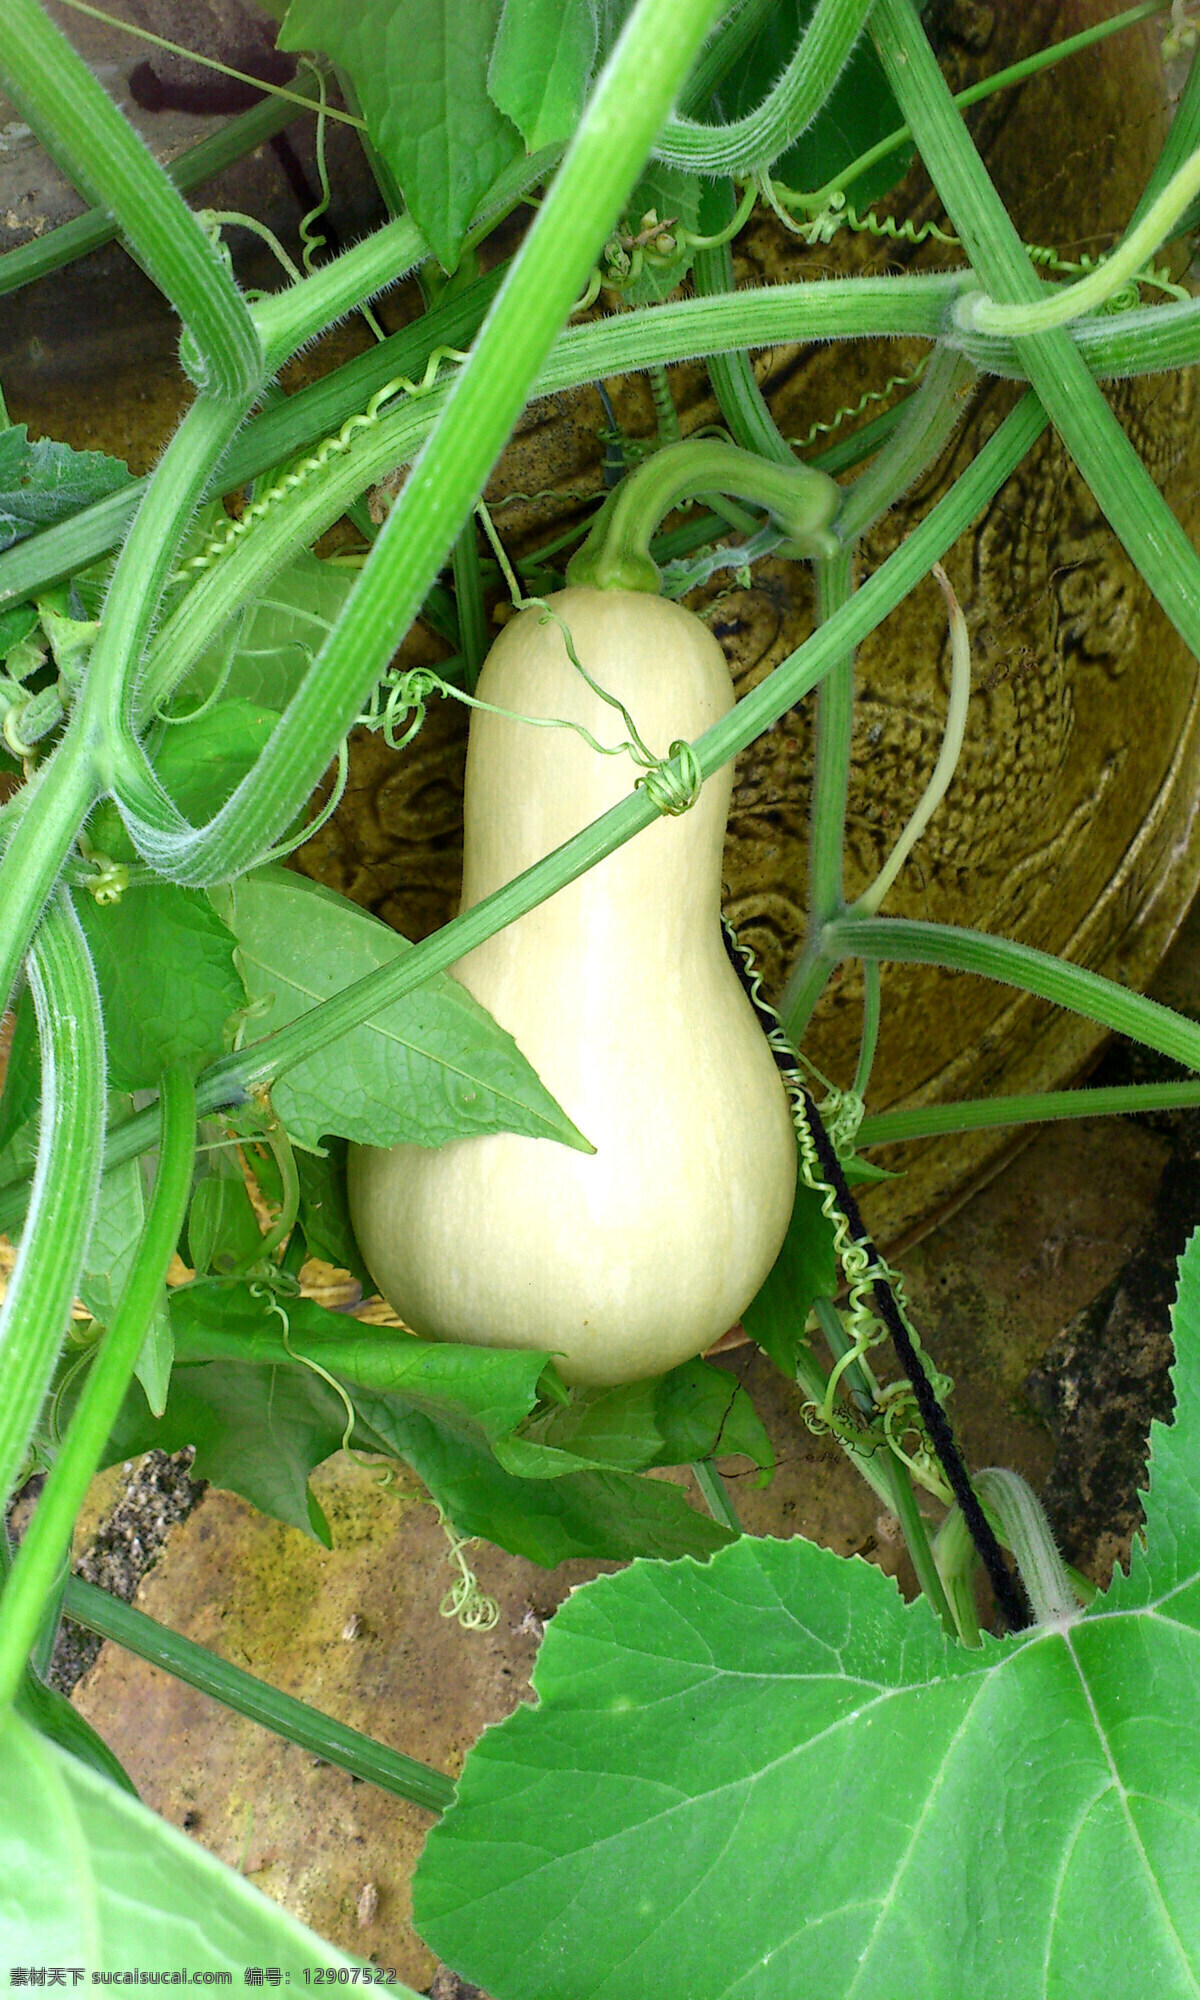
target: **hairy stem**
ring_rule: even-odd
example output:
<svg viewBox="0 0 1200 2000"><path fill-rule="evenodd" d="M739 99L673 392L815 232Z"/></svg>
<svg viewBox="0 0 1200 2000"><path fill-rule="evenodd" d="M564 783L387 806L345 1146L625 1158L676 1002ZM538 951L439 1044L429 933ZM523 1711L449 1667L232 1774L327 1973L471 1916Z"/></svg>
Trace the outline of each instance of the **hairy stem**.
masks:
<svg viewBox="0 0 1200 2000"><path fill-rule="evenodd" d="M98 1195L104 1134L105 1064L102 1020L94 972L75 914L62 890L46 915L29 959L29 976L36 1012L42 1063L42 1122L28 1217L0 1315L0 1360L6 1393L0 1411L0 1514L6 1509L32 1432L48 1389L76 1293Z"/></svg>
<svg viewBox="0 0 1200 2000"><path fill-rule="evenodd" d="M115 1312L87 1376L63 1445L40 1497L0 1601L0 1707L12 1699L61 1566L69 1553L73 1524L123 1400L177 1244L191 1188L196 1129L194 1084L185 1070L176 1068L165 1075L160 1093L161 1143L155 1184L134 1263Z"/></svg>
<svg viewBox="0 0 1200 2000"><path fill-rule="evenodd" d="M108 209L139 262L179 314L199 356L204 386L217 396L249 399L265 378L264 354L255 326L233 280L180 193L72 47L35 0L8 0L0 13L0 81L56 162L92 201Z"/></svg>

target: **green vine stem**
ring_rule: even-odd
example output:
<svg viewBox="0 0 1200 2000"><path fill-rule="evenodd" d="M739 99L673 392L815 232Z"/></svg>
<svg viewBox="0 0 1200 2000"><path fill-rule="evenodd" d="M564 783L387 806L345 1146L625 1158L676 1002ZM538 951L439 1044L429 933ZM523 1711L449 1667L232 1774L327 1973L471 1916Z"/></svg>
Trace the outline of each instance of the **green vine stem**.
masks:
<svg viewBox="0 0 1200 2000"><path fill-rule="evenodd" d="M895 962L918 963L973 973L1011 986L1065 1008L1119 1034L1125 1035L1195 1070L1200 1070L1200 1027L1183 1016L1100 975L1016 942L967 929L903 918L846 916L828 926L821 943L837 958L858 957Z"/></svg>
<svg viewBox="0 0 1200 2000"><path fill-rule="evenodd" d="M720 1524L736 1535L743 1533L742 1525L724 1482L712 1460L692 1461L691 1469L700 1492L711 1515Z"/></svg>
<svg viewBox="0 0 1200 2000"><path fill-rule="evenodd" d="M845 491L834 526L843 549L833 558L817 565L817 608L820 621L829 620L851 594L854 544L940 454L960 419L972 371L963 358L938 347L919 386L905 406L893 435L870 467ZM805 1024L834 962L820 955L814 940L821 927L841 911L844 901L845 820L853 742L854 654L851 650L834 665L818 692L816 744L809 844L809 936L800 974Z"/></svg>
<svg viewBox="0 0 1200 2000"><path fill-rule="evenodd" d="M168 163L164 170L181 194L204 184L294 122L303 112L294 102L271 95ZM94 251L121 234L111 211L100 206L0 255L0 296L7 295Z"/></svg>
<svg viewBox="0 0 1200 2000"><path fill-rule="evenodd" d="M390 221L304 278L255 302L249 309L266 354L268 372L273 374L297 350L351 310L403 278L429 254L423 236L408 216Z"/></svg>
<svg viewBox="0 0 1200 2000"><path fill-rule="evenodd" d="M475 520L472 515L465 523L455 544L452 559L460 644L465 666L465 687L468 694L474 694L480 668L488 650L487 622Z"/></svg>
<svg viewBox="0 0 1200 2000"><path fill-rule="evenodd" d="M527 393L540 397L630 369L679 361L700 353L793 339L799 312L812 339L909 336L937 339L954 296L972 280L968 271L901 278L823 280L738 293L736 298L682 301L567 330L559 336ZM214 492L232 490L321 438L360 411L390 379L419 375L436 346L461 347L475 334L501 281L494 272L346 366L255 418L231 448ZM140 482L0 555L0 608L84 567L118 540L147 483ZM421 439L432 429L443 410L449 390L441 389L423 405ZM1200 353L1200 316L1196 317L1195 344Z"/></svg>
<svg viewBox="0 0 1200 2000"><path fill-rule="evenodd" d="M793 544L795 553L824 555L837 548L828 528L840 500L840 490L827 476L796 461L782 467L720 440L695 439L664 447L623 480L567 568L567 583L606 589L640 590L653 594L660 589L659 572L649 553L649 541L662 518L686 499L718 492L767 508Z"/></svg>
<svg viewBox="0 0 1200 2000"><path fill-rule="evenodd" d="M161 1144L155 1184L130 1276L87 1376L61 1451L50 1473L0 1599L0 1708L13 1698L59 1570L69 1553L74 1522L124 1397L179 1238L191 1186L196 1132L194 1084L188 1072L179 1067L166 1073L160 1089Z"/></svg>
<svg viewBox="0 0 1200 2000"><path fill-rule="evenodd" d="M777 427L754 376L746 348L707 354L706 366L722 414L737 445L768 460L791 466L795 456ZM728 298L736 290L731 243L727 241L698 251L693 268L693 279L698 295L706 299ZM727 224L734 216L733 189L727 186L721 190L719 208L721 221Z"/></svg>
<svg viewBox="0 0 1200 2000"><path fill-rule="evenodd" d="M136 670L174 553L212 470L243 414L235 402L201 396L192 407L164 454L120 555L107 596L104 615L80 703L57 750L12 805L21 808L0 864L0 994L8 998L41 910L87 812L111 783L122 740L129 735L125 713L127 681Z"/></svg>
<svg viewBox="0 0 1200 2000"><path fill-rule="evenodd" d="M1160 155L1131 217L1131 226L1138 224L1186 158L1200 146L1200 49L1193 54L1184 88L1174 111Z"/></svg>
<svg viewBox="0 0 1200 2000"><path fill-rule="evenodd" d="M763 103L746 117L724 127L707 126L685 118L670 118L653 146L654 156L667 164L710 175L743 174L771 163L811 124L825 102L870 14L871 0L819 0L792 58Z"/></svg>
<svg viewBox="0 0 1200 2000"><path fill-rule="evenodd" d="M364 1780L434 1814L446 1810L454 1799L454 1781L435 1769L396 1752L264 1682L82 1580L72 1577L67 1584L63 1610L74 1622L147 1661L285 1739Z"/></svg>
<svg viewBox="0 0 1200 2000"><path fill-rule="evenodd" d="M1025 1124L1200 1107L1200 1082L1086 1088L964 1101L954 1104L925 1106L866 1115L859 1128L857 1143L863 1147L891 1144L950 1134Z"/></svg>
<svg viewBox="0 0 1200 2000"><path fill-rule="evenodd" d="M1014 63L956 94L952 102L961 111L1046 69L1116 33L1168 10L1172 0L1142 0L1142 3ZM806 198L805 206L818 211L885 159L913 142L913 132L903 124L853 161L850 166Z"/></svg>
<svg viewBox="0 0 1200 2000"><path fill-rule="evenodd" d="M127 743L119 796L127 825L146 858L177 881L197 885L228 878L252 864L277 837L317 783L333 745L340 741L418 610L527 399L533 382L631 188L720 0L639 0L593 93L581 125L447 401L439 426L374 544L353 596L250 773L207 827L195 830L183 822L141 753Z"/></svg>
<svg viewBox="0 0 1200 2000"><path fill-rule="evenodd" d="M53 158L92 201L108 209L136 257L182 318L202 361L203 385L218 397L249 399L265 378L264 356L258 334L234 282L182 196L63 35L34 0L6 0L0 15L0 81Z"/></svg>
<svg viewBox="0 0 1200 2000"><path fill-rule="evenodd" d="M65 891L60 891L46 914L29 959L29 979L35 1005L42 1064L42 1121L28 1217L0 1315L0 1361L4 1369L5 1397L0 1409L0 1514L6 1510L36 1420L48 1389L75 1297L95 1211L104 1138L105 1064L103 1030L95 976L79 925Z"/></svg>
<svg viewBox="0 0 1200 2000"><path fill-rule="evenodd" d="M1081 1607L1041 1503L1026 1481L1014 1471L991 1467L975 1474L975 1485L982 1501L999 1519L1006 1545L1011 1550L1037 1625L1060 1628L1078 1618Z"/></svg>
<svg viewBox="0 0 1200 2000"><path fill-rule="evenodd" d="M1060 327L1016 339L1018 355L1047 413L1126 550L1188 648L1200 657L1200 559L1101 395L1069 333ZM1023 246L956 109L911 0L877 0L871 24L888 79L915 135L924 160L983 287L998 304L1036 305L1041 287Z"/></svg>

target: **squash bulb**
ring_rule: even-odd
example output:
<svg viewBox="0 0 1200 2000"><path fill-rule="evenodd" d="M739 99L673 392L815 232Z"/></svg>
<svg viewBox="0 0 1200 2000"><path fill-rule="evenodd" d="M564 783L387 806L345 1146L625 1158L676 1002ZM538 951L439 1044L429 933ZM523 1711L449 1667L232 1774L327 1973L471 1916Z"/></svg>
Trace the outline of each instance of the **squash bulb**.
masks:
<svg viewBox="0 0 1200 2000"><path fill-rule="evenodd" d="M659 1374L700 1353L736 1321L773 1265L790 1219L798 1156L786 1093L761 1030L724 949L719 922L723 841L733 778L729 767L711 777L688 813L660 821L459 962L453 972L509 1033L596 1153L508 1133L455 1140L439 1148L351 1149L350 1193L353 1221L368 1268L395 1311L417 1334L456 1342L548 1350L569 1382L603 1386ZM629 793L635 774L628 756L600 756L575 734L473 712L465 780L464 909L535 863ZM654 755L698 734L733 706L732 680L722 650L699 620L677 604L641 593L571 587L551 600L591 678L625 704ZM599 699L569 661L560 626L532 608L506 625L480 673L479 698L518 715L570 718L610 745L626 735L619 712Z"/></svg>

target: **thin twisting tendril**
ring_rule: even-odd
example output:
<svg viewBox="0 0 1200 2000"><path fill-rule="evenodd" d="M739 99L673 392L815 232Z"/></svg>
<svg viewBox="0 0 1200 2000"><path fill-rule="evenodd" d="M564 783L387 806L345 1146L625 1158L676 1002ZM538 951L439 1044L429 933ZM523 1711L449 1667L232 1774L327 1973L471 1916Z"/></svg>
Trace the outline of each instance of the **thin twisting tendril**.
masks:
<svg viewBox="0 0 1200 2000"><path fill-rule="evenodd" d="M426 394L439 385L439 370L446 359L460 364L469 358L464 351L441 345L430 354L423 377L418 382L400 375L382 386L370 400L364 412L354 414L343 422L338 432L325 439L317 449L282 474L236 518L224 521L198 554L185 560L175 571L172 580L207 569L224 556L232 546L289 495L323 469L330 460L350 450L359 432L380 422L385 405L398 396L414 397Z"/></svg>
<svg viewBox="0 0 1200 2000"><path fill-rule="evenodd" d="M802 1179L817 1196L833 1231L835 1252L848 1287L846 1326L851 1345L833 1367L822 1403L806 1405L805 1415L811 1429L828 1430L868 1455L879 1447L842 1418L834 1403L837 1389L846 1371L887 1338L887 1329L867 1296L881 1278L890 1286L915 1349L928 1361L912 1323L902 1279L879 1254L854 1238L835 1189L824 1176L806 1108L805 1084L797 1063L802 1062L827 1090L820 1108L828 1136L839 1156L851 1148L865 1107L853 1093L834 1090L806 1058L797 1056L763 990L754 955L723 918L728 945L741 962L749 992L788 1092L799 1147ZM899 1381L877 1392L887 1439L924 1485L941 1494L946 1491L937 1459L915 1415L909 1382ZM934 1393L943 1401L953 1387L950 1379L929 1367ZM919 1441L916 1453L905 1450L899 1440L915 1431Z"/></svg>
<svg viewBox="0 0 1200 2000"><path fill-rule="evenodd" d="M477 1580L466 1559L464 1551L475 1544L477 1537L461 1537L438 1506L439 1523L448 1543L447 1559L457 1567L459 1574L439 1604L439 1614L446 1619L455 1619L463 1630L485 1633L495 1628L499 1621L500 1611L497 1601L481 1591Z"/></svg>
<svg viewBox="0 0 1200 2000"><path fill-rule="evenodd" d="M927 366L931 355L925 354L911 371L890 377L880 389L869 389L863 392L856 404L842 406L829 421L815 421L803 437L789 438L788 443L794 448L802 451L808 448L819 435L830 434L862 414L871 405L888 401L894 391L910 387L917 382Z"/></svg>

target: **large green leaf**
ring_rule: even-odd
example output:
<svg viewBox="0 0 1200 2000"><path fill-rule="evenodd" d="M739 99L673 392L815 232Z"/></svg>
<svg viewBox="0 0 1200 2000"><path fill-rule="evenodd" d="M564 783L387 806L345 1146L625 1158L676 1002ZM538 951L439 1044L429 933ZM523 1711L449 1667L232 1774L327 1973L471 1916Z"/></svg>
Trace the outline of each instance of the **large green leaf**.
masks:
<svg viewBox="0 0 1200 2000"><path fill-rule="evenodd" d="M593 0L504 0L488 72L488 88L493 101L519 129L530 152L569 140L578 125L600 47L600 11Z"/></svg>
<svg viewBox="0 0 1200 2000"><path fill-rule="evenodd" d="M487 94L487 70L502 0L359 0L351 7L342 0L292 0L277 42L282 49L323 49L351 75L373 141L397 178L408 207L444 268L454 270L467 224L481 198L521 149L517 131Z"/></svg>
<svg viewBox="0 0 1200 2000"><path fill-rule="evenodd" d="M430 1945L498 2000L587 1992L590 2000L686 1993L694 2000L1016 2000L1195 2000L1200 1978L1200 1494L1200 1248L1192 1241L1175 1316L1177 1421L1154 1431L1146 1545L1087 1613L968 1651L945 1639L924 1601L907 1606L881 1571L806 1543L742 1538L704 1567L645 1563L574 1593L550 1626L534 1678L539 1700L484 1736L468 1758L454 1807L430 1838L416 1883L416 1918Z"/></svg>
<svg viewBox="0 0 1200 2000"><path fill-rule="evenodd" d="M116 1090L129 1091L155 1087L167 1065L182 1061L196 1067L222 1053L225 1021L244 1004L245 996L233 962L234 940L203 893L164 883L129 889L116 903L100 906L87 894L76 895L76 907L95 965L103 1008L110 1082Z"/></svg>
<svg viewBox="0 0 1200 2000"><path fill-rule="evenodd" d="M289 1133L303 1146L316 1147L329 1134L380 1147L407 1142L435 1146L455 1138L508 1129L585 1148L586 1144L541 1084L510 1036L448 974L441 974L285 1073L272 1091L273 1104ZM267 867L213 893L213 900L238 942L239 962L250 998L262 1005L253 1018L257 1036L283 1027L348 985L412 949L407 941L351 902L283 868Z"/></svg>
<svg viewBox="0 0 1200 2000"><path fill-rule="evenodd" d="M80 1968L85 1976L113 1972L136 1984L140 1973L223 1974L241 1990L248 1966L279 1967L288 1983L300 1984L318 1968L342 1969L347 1980L357 1962L328 1945L227 1867L123 1791L38 1735L12 1713L0 1725L0 1958L6 1967L38 1968L42 1985L46 1968ZM414 2000L411 1989L392 1984L389 1992Z"/></svg>
<svg viewBox="0 0 1200 2000"><path fill-rule="evenodd" d="M41 529L64 519L130 483L131 475L124 462L97 451L79 451L51 439L30 440L24 423L0 430L0 552Z"/></svg>

